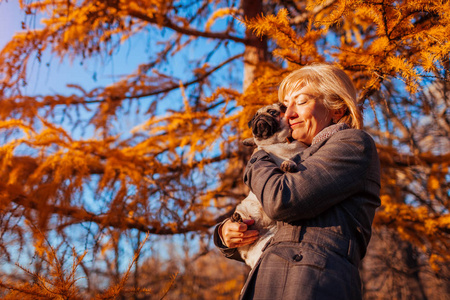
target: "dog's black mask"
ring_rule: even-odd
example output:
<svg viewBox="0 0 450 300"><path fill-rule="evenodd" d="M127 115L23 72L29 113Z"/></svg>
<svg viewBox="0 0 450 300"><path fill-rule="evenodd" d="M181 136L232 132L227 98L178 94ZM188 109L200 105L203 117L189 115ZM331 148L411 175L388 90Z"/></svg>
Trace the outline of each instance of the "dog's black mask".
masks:
<svg viewBox="0 0 450 300"><path fill-rule="evenodd" d="M279 130L279 119L280 113L285 111L285 106L279 103L281 112L275 109L270 109L266 111L268 112L256 114L248 124L248 126L252 128L252 132L255 138L264 139L270 138L272 136Z"/></svg>

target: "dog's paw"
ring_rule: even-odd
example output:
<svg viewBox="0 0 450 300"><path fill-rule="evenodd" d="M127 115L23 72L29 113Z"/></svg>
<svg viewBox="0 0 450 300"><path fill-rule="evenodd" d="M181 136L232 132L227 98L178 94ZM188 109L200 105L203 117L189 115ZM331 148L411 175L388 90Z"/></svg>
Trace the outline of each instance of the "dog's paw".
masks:
<svg viewBox="0 0 450 300"><path fill-rule="evenodd" d="M293 161L291 160L286 160L282 162L280 167L282 171L287 172L295 172L297 168L297 164Z"/></svg>
<svg viewBox="0 0 450 300"><path fill-rule="evenodd" d="M234 212L234 213L231 217L231 221L233 222L242 223L243 221L242 217L241 216L238 212Z"/></svg>

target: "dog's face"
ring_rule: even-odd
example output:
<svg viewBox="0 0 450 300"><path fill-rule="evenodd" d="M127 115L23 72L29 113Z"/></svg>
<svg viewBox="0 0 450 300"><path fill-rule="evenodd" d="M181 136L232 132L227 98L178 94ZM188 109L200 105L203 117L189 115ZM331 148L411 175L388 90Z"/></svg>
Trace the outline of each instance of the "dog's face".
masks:
<svg viewBox="0 0 450 300"><path fill-rule="evenodd" d="M286 111L286 107L281 103L277 103L260 108L252 119L248 124L251 129L256 143L266 140L270 141L271 143L284 142L286 141L286 138L290 136L290 129L288 124L282 116L282 114Z"/></svg>

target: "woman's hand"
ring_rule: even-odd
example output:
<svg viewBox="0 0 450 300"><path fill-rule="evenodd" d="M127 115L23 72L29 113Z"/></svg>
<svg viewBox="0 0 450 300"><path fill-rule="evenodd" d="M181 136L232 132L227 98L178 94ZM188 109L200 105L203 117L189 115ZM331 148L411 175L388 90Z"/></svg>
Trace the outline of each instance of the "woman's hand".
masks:
<svg viewBox="0 0 450 300"><path fill-rule="evenodd" d="M247 219L242 222L243 223L233 222L230 220L226 221L222 226L219 232L224 243L228 248L234 248L243 246L251 244L256 241L259 236L259 232L256 230L247 230L249 226L254 223L254 219Z"/></svg>

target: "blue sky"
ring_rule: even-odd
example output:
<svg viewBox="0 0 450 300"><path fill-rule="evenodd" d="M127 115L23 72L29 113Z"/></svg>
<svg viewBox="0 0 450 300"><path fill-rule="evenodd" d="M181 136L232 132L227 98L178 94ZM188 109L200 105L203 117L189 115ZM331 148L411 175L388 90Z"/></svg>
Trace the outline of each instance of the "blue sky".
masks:
<svg viewBox="0 0 450 300"><path fill-rule="evenodd" d="M81 64L79 60L75 60L72 62L66 60L61 63L59 58L52 58L48 53L43 56L41 65L36 61L30 64L28 86L26 89L26 94L60 93L64 93L68 91L66 87L67 83L79 84L88 90L103 85L108 85L119 79L119 75L127 74L136 68L139 62L142 62L142 56L128 55L131 47L133 47L133 54L138 53L135 48L140 46L144 50L145 45L144 41L134 40L132 45L126 42L116 57L108 57L108 61L103 61L99 58L93 59ZM25 20L25 15L20 9L18 1L11 1L0 0L0 48L2 49L13 36L17 32L22 31L21 22ZM38 21L35 27L40 27ZM45 66L50 62L50 67ZM70 89L70 94L74 91ZM30 18L25 21L28 23Z"/></svg>
<svg viewBox="0 0 450 300"><path fill-rule="evenodd" d="M10 1L6 2L4 0L0 2L0 48L3 48L9 39L13 36L15 32L21 30L21 22L23 19L23 15L20 11L19 5L17 1Z"/></svg>

